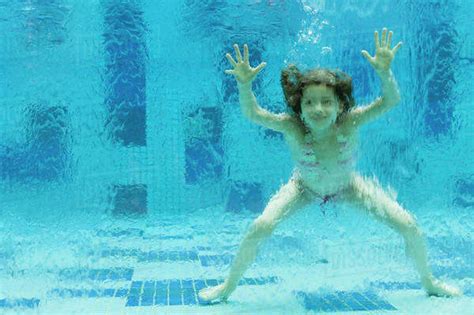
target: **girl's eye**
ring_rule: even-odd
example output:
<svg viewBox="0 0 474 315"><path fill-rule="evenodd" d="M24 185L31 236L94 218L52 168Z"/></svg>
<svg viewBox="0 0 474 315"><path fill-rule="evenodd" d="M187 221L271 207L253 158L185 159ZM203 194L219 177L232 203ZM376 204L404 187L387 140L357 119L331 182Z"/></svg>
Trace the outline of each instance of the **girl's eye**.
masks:
<svg viewBox="0 0 474 315"><path fill-rule="evenodd" d="M324 103L322 104L328 105L332 102L330 100L326 100L322 102Z"/></svg>

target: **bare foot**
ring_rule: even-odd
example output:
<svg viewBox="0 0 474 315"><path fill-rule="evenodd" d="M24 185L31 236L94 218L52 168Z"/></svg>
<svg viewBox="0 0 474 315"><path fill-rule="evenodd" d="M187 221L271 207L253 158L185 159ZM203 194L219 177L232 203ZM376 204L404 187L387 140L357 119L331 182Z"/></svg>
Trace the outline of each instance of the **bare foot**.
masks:
<svg viewBox="0 0 474 315"><path fill-rule="evenodd" d="M430 283L425 286L426 291L429 296L448 297L455 297L463 295L462 291L460 289L456 287L443 282L437 279L433 279Z"/></svg>
<svg viewBox="0 0 474 315"><path fill-rule="evenodd" d="M198 294L200 299L206 301L211 301L216 299L220 299L222 301L227 301L228 296L232 293L233 290L228 290L230 289L225 286L225 283L222 283L222 284L212 287L205 288L201 290L200 290Z"/></svg>

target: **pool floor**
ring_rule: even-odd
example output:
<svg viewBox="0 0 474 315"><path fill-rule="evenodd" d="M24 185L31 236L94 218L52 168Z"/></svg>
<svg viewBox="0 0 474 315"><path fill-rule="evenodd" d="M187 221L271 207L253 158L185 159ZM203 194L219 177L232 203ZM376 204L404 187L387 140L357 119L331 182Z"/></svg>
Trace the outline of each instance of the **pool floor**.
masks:
<svg viewBox="0 0 474 315"><path fill-rule="evenodd" d="M278 250L284 257L300 250L297 239L276 234L276 241L262 249L263 253L246 273L235 292L226 303L206 303L198 299L197 292L202 288L222 283L243 234L242 226L229 226L212 232L194 233L200 228L183 225L179 231L164 226L152 229L112 227L93 231L95 243L88 252L89 259L82 265L65 261L63 265L50 268L46 264L41 274L36 275L26 270L17 270L14 277L2 277L2 291L5 296L0 296L0 313L5 314L244 314L306 314L310 313L351 314L473 314L474 304L474 286L472 260L467 259L455 265L441 265L443 257L439 256L433 269L438 277L462 288L465 294L458 298L426 297L410 265L398 260L389 265L375 261L371 267L337 268L334 256L323 256L314 258L310 264L297 257L290 263L284 264L276 263L270 254ZM393 277L387 277L387 268L397 271L391 273ZM472 251L466 255L472 258ZM431 248L430 252L439 252ZM220 241L214 241L218 236Z"/></svg>

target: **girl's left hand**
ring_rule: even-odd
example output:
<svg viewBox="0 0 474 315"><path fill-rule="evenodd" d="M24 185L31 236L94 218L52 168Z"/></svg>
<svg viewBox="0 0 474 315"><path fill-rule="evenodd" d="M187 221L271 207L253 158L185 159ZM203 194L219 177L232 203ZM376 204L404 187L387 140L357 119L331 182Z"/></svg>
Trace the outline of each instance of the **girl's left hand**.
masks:
<svg viewBox="0 0 474 315"><path fill-rule="evenodd" d="M363 55L369 62L376 71L376 72L381 73L388 71L390 69L390 65L393 59L396 52L398 51L402 44L400 41L393 49L390 49L391 40L393 33L392 31L389 32L387 38L387 29L383 27L382 36L382 40L383 41L379 42L379 38L377 30L374 33L375 47L376 47L375 56L373 57L365 50L360 51Z"/></svg>

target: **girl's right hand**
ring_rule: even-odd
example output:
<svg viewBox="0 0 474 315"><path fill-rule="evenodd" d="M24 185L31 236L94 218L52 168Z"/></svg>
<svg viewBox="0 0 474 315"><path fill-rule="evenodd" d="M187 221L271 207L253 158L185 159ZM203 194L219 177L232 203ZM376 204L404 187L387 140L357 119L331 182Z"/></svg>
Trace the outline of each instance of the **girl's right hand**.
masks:
<svg viewBox="0 0 474 315"><path fill-rule="evenodd" d="M225 70L225 73L229 74L234 75L239 84L243 84L242 85L251 83L255 78L258 73L267 65L264 61L255 68L252 68L249 63L249 56L248 47L245 43L244 48L244 55L243 59L239 48L237 44L234 44L233 46L236 53L237 62L235 62L231 55L227 52L226 56L229 61L234 68L235 69L229 70Z"/></svg>

